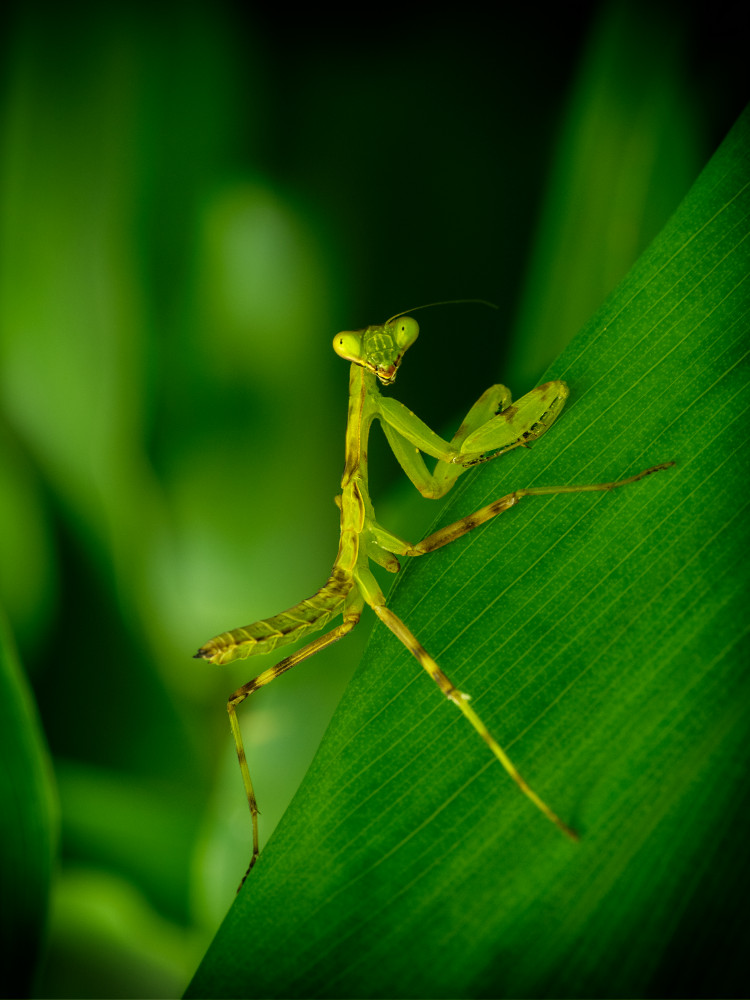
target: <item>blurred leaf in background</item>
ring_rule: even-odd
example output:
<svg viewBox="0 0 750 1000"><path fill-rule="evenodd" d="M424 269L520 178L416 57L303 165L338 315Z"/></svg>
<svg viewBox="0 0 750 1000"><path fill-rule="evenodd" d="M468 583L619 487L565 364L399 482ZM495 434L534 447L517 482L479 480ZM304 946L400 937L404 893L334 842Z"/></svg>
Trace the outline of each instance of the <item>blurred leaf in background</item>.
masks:
<svg viewBox="0 0 750 1000"><path fill-rule="evenodd" d="M533 379L562 344L544 347L556 305L565 297L565 338L587 317L677 205L689 182L741 109L739 38L731 9L596 5L483 14L382 9L366 26L316 10L246 10L231 4L96 5L79 0L64 7L42 3L13 4L4 16L0 164L0 596L33 686L61 797L62 851L52 902L48 961L35 991L44 996L163 996L181 993L228 906L248 857L249 826L224 711L225 696L248 677L247 664L214 672L189 655L215 632L282 610L320 586L335 552L338 519L332 501L341 471L347 371L330 351L331 335L427 301L475 294L498 300L501 320L434 311L418 367L404 369L397 395L439 430L467 408L511 350L518 379ZM294 793L360 654L359 635L267 691L245 718L266 839ZM374 447L373 481L383 521L406 533L421 518L392 464ZM43 823L35 920L23 925L34 938L42 921L52 819L29 783L29 805ZM515 321L535 360L497 337ZM18 733L10 726L0 733L4 760L18 755ZM451 350L458 330L472 332L471 350ZM17 841L7 837L6 869L13 866ZM620 192L606 213L608 189Z"/></svg>
<svg viewBox="0 0 750 1000"><path fill-rule="evenodd" d="M58 810L48 751L41 731L35 706L4 619L0 617L0 727L4 751L0 760L0 953L0 996L27 996L31 990L41 947L58 832Z"/></svg>
<svg viewBox="0 0 750 1000"><path fill-rule="evenodd" d="M701 167L702 121L684 76L689 24L664 7L652 6L646 22L637 4L614 3L605 5L596 18L562 122L518 314L506 375L517 393L529 389L620 280L664 224L668 212L687 191Z"/></svg>

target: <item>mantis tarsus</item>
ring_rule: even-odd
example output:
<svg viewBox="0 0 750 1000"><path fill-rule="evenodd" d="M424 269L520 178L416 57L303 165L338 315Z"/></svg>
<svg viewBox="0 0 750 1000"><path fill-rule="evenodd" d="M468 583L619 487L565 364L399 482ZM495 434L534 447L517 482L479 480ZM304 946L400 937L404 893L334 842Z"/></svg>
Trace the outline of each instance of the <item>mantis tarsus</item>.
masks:
<svg viewBox="0 0 750 1000"><path fill-rule="evenodd" d="M378 524L368 490L367 445L371 422L378 418L393 453L407 476L425 498L437 499L447 494L460 474L475 465L536 440L548 430L565 405L569 390L563 381L546 382L512 404L510 391L502 385L493 385L474 403L451 441L444 440L401 403L380 394L378 383L389 386L395 379L404 354L416 341L420 328L412 317L401 312L381 325L336 334L332 343L337 354L351 362L344 471L336 503L340 510L340 543L329 579L313 596L277 615L219 635L202 646L195 656L219 664L271 651L319 630L340 614L344 621L240 687L228 700L228 713L251 815L253 844L249 873L259 854L258 809L235 710L248 696L304 660L342 638L355 627L366 603L408 649L445 695L462 712L521 791L565 835L575 841L579 837L527 783L469 703L469 696L458 690L408 628L386 605L384 596L369 566L370 559L394 574L401 568L396 556L419 556L444 546L530 496L609 490L636 482L675 463L662 463L619 481L589 485L547 486L516 490L468 516L441 529L414 545ZM421 453L438 460L430 473Z"/></svg>

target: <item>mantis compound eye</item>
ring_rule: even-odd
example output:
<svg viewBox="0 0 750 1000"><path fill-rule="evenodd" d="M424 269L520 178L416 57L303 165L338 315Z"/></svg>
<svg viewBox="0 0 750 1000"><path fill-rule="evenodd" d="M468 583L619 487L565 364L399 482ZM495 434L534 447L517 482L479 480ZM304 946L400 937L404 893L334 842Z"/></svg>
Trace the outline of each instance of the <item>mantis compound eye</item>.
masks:
<svg viewBox="0 0 750 1000"><path fill-rule="evenodd" d="M362 363L362 339L359 333L345 331L336 334L333 340L333 346L334 350L339 356L348 361L355 363Z"/></svg>
<svg viewBox="0 0 750 1000"><path fill-rule="evenodd" d="M416 340L419 334L419 328L418 323L411 317L407 316L403 316L392 322L397 345L401 352L407 350Z"/></svg>

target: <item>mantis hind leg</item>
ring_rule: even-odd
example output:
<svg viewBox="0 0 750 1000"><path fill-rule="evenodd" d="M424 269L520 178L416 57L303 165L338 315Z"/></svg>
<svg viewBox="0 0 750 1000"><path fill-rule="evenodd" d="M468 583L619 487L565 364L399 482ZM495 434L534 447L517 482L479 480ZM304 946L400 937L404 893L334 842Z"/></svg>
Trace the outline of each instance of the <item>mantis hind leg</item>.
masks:
<svg viewBox="0 0 750 1000"><path fill-rule="evenodd" d="M356 577L360 591L367 602L381 620L409 651L438 686L447 699L456 705L487 745L493 754L524 795L552 822L567 836L574 841L579 839L575 831L562 821L557 815L526 782L509 757L487 728L476 711L468 703L468 696L457 689L404 623L385 604L385 600L376 580L368 570L360 570Z"/></svg>
<svg viewBox="0 0 750 1000"><path fill-rule="evenodd" d="M237 890L238 893L259 855L258 807L250 775L240 727L236 712L237 707L249 696L297 664L309 658L345 636L358 623L361 613L363 602L357 599L344 613L344 621L329 632L307 644L239 688L228 698L227 709L231 728L251 816L253 845L251 860Z"/></svg>
<svg viewBox="0 0 750 1000"><path fill-rule="evenodd" d="M383 604L372 604L373 609L380 619L408 649L437 685L448 700L457 706L486 744L507 773L517 785L523 794L566 836L575 841L579 839L577 833L560 819L557 815L529 785L521 775L509 757L489 731L476 711L469 705L468 696L458 690L403 622L388 608Z"/></svg>

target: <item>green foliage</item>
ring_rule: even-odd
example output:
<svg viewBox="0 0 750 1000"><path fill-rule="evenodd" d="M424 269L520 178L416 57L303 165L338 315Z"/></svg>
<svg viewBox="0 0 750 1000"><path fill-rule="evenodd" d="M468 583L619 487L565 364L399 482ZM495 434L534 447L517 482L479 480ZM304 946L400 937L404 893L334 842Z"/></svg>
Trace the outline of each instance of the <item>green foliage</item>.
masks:
<svg viewBox="0 0 750 1000"><path fill-rule="evenodd" d="M530 387L594 312L665 223L664 205L677 206L702 167L692 103L680 71L685 45L685 23L660 9L652 9L647 32L638 4L617 2L604 5L597 15L565 110L545 195L545 204L533 245L505 377L517 392Z"/></svg>
<svg viewBox="0 0 750 1000"><path fill-rule="evenodd" d="M602 481L672 458L677 468L613 494L530 500L468 538L408 567L394 589L391 604L476 706L531 783L583 836L572 846L521 797L455 710L443 700L400 644L378 627L305 781L230 912L188 992L188 997L545 996L737 995L742 967L743 901L747 887L745 779L747 764L747 496L739 454L746 441L750 175L750 113L745 113L663 233L546 374L569 381L573 402L557 427L527 454L514 454L480 469L439 517L443 524L520 485Z"/></svg>
<svg viewBox="0 0 750 1000"><path fill-rule="evenodd" d="M28 995L31 989L47 914L48 898L57 832L57 806L47 749L32 698L4 619L0 617L0 791L0 920L0 995L4 997Z"/></svg>

